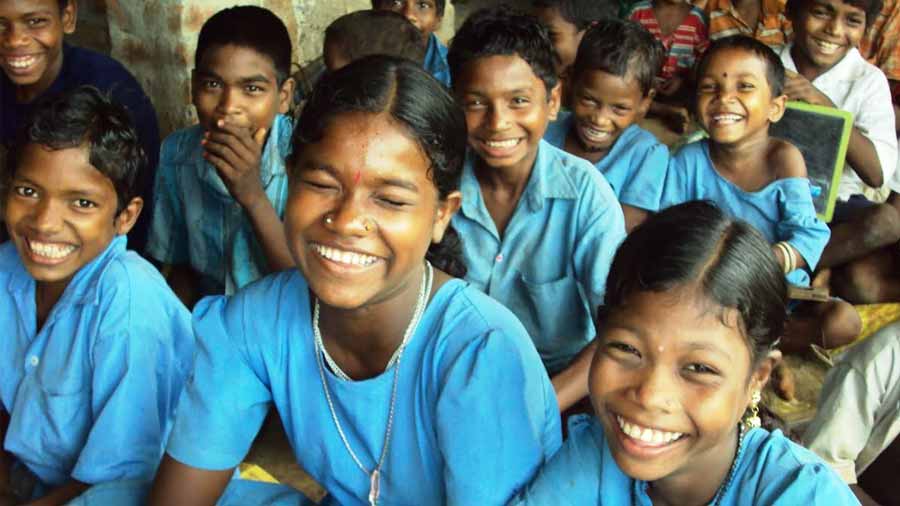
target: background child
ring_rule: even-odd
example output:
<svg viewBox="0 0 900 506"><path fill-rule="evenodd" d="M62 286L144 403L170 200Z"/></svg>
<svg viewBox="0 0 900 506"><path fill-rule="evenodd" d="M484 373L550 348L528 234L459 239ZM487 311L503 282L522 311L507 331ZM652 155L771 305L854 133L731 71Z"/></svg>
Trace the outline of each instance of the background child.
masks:
<svg viewBox="0 0 900 506"><path fill-rule="evenodd" d="M657 212L668 163L668 149L658 141L654 135L638 126L636 122L643 119L655 95L654 78L659 68L662 50L657 41L639 25L630 21L606 20L594 25L583 38L572 72L572 97L570 101L572 112L560 112L557 119L548 126L544 139L553 145L590 161L603 173L622 205L627 230L631 230L644 219L649 212Z"/></svg>
<svg viewBox="0 0 900 506"><path fill-rule="evenodd" d="M14 146L4 180L5 220L12 240L0 246L0 415L5 452L0 457L0 503L49 505L76 504L141 504L146 487L159 462L175 405L193 359L193 336L188 313L152 265L126 249L126 235L141 213L140 169L147 162L126 111L93 88L80 88L40 101ZM83 493L79 502L68 502Z"/></svg>
<svg viewBox="0 0 900 506"><path fill-rule="evenodd" d="M164 142L156 185L157 202L148 252L153 258L171 268L167 277L174 290L189 308L200 296L212 293L230 293L269 272L285 269L293 265L287 246L281 221L289 188L283 160L289 154L292 125L286 114L292 98L294 82L290 77L291 45L287 29L278 17L266 9L248 5L223 10L207 20L200 32L195 56L196 67L192 74L192 96L200 124L171 134Z"/></svg>
<svg viewBox="0 0 900 506"><path fill-rule="evenodd" d="M325 32L323 48L323 58L328 71L334 71L355 60L367 55L382 54L407 58L421 65L424 60L426 47L417 28L403 16L391 11L371 10L363 10L350 13L340 17L329 25Z"/></svg>
<svg viewBox="0 0 900 506"><path fill-rule="evenodd" d="M466 115L469 150L461 179L462 206L453 223L462 236L468 281L506 305L524 323L553 379L563 410L585 396L590 343L595 334L592 316L603 299L605 276L614 250L625 234L621 209L607 182L590 163L542 141L548 123L558 112L560 91L555 72L552 46L545 28L536 18L502 8L482 10L470 16L454 37L448 58L453 79L453 90ZM570 312L563 319L558 312L561 307Z"/></svg>
<svg viewBox="0 0 900 506"><path fill-rule="evenodd" d="M125 106L136 128L148 162L139 177L143 180L141 197L145 203L145 211L130 234L129 247L143 254L146 245L152 211L152 183L158 162L160 137L156 114L152 104L134 77L118 62L105 55L64 43L64 35L73 33L76 29L77 3L73 0L0 1L0 66L3 70L0 80L0 152L14 140L15 133L33 109L36 101L42 97L73 89L81 85L91 85L110 94L113 100Z"/></svg>
<svg viewBox="0 0 900 506"><path fill-rule="evenodd" d="M686 130L689 118L685 106L692 91L692 85L688 82L696 60L702 55L708 44L708 32L705 18L701 10L684 0L643 0L633 5L627 19L638 22L654 36L662 44L664 51L663 63L658 76L658 95L652 111L659 116L675 131L681 133Z"/></svg>
<svg viewBox="0 0 900 506"><path fill-rule="evenodd" d="M557 58L557 73L562 84L562 96L564 104L568 99L568 77L570 66L574 63L579 45L587 29L601 20L614 18L617 13L617 6L613 1L608 2L603 0L532 0L531 5L535 16L547 27Z"/></svg>
<svg viewBox="0 0 900 506"><path fill-rule="evenodd" d="M693 4L703 10L707 17L709 24L709 39L714 40L735 35L743 35L751 37L777 50L786 44L791 40L792 32L791 23L785 13L785 0L694 0Z"/></svg>
<svg viewBox="0 0 900 506"><path fill-rule="evenodd" d="M597 418L580 418L570 425L570 438L513 505L563 504L621 506L640 504L710 504L718 506L796 504L858 505L850 491L824 462L777 431L771 433L759 427L757 402L781 353L776 348L784 323L787 299L785 281L765 239L748 224L731 219L707 202L690 202L655 214L630 234L617 253L610 271L605 300L605 324L591 369L590 391Z"/></svg>
<svg viewBox="0 0 900 506"><path fill-rule="evenodd" d="M372 0L373 9L390 10L401 14L413 23L420 32L427 45L424 63L424 68L446 86L450 86L450 73L447 61L447 48L438 38L435 32L439 28L444 15L446 0Z"/></svg>
<svg viewBox="0 0 900 506"><path fill-rule="evenodd" d="M752 224L772 243L773 252L782 266L789 282L801 286L809 286L809 271L814 269L829 236L828 227L816 217L802 154L791 144L769 136L769 126L783 115L786 99L783 94L784 71L777 56L768 46L746 36L735 36L714 41L698 66L698 90L695 108L698 120L709 135L709 139L687 145L672 156L660 208L690 200L707 199L714 201L727 212ZM861 328L859 316L850 304L839 299L825 303L800 306L793 314L782 344L787 351L804 350L812 343L828 348L845 344L857 336Z"/></svg>
<svg viewBox="0 0 900 506"><path fill-rule="evenodd" d="M452 275L463 275L449 224L460 203L459 182L465 144L465 118L444 88L416 64L403 59L373 55L354 62L321 80L305 107L294 136L293 183L285 224L299 269L269 276L231 297L206 298L197 308L195 323L201 346L192 383L187 392L149 503L154 505L273 504L262 499L285 492L285 488L236 482L215 502L258 431L272 402L277 408L298 461L330 494L327 504L501 505L560 447L559 420L552 386L524 329L508 310Z"/></svg>

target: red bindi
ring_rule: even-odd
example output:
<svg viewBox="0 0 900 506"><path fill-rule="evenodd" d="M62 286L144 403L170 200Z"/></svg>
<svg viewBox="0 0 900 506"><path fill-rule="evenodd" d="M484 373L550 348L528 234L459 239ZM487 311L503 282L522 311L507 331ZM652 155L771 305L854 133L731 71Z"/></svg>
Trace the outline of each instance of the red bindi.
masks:
<svg viewBox="0 0 900 506"><path fill-rule="evenodd" d="M357 171L354 178L354 185L359 184L359 182L361 178L361 171Z"/></svg>

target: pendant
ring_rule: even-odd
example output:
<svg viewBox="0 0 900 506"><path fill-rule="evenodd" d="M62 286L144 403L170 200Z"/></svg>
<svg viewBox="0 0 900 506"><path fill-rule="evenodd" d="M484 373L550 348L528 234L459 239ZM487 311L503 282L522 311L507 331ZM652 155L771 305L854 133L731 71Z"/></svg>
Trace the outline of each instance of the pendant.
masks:
<svg viewBox="0 0 900 506"><path fill-rule="evenodd" d="M374 469L370 476L370 481L369 502L370 506L377 506L377 502L380 490L379 489L380 485L379 481L380 477L380 472L378 469Z"/></svg>

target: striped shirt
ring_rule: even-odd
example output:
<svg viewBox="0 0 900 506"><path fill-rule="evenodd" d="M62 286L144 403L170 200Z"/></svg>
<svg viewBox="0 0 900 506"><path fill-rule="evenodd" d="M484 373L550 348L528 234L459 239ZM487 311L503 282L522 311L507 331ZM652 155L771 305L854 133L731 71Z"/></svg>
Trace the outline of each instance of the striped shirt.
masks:
<svg viewBox="0 0 900 506"><path fill-rule="evenodd" d="M200 143L204 133L202 126L195 125L171 134L163 142L155 186L155 203L147 254L162 263L172 265L188 265L201 276L200 287L202 294L232 294L238 289L268 273L267 260L244 209L231 195L214 167L203 158L203 149ZM288 117L279 114L273 122L262 155L260 170L265 192L279 216L283 216L288 193L288 178L285 169L285 159L290 151L292 124Z"/></svg>
<svg viewBox="0 0 900 506"><path fill-rule="evenodd" d="M662 68L657 78L665 82L675 76L683 76L689 74L695 62L706 48L708 44L707 28L703 12L696 7L692 7L681 23L671 34L663 35L650 0L645 0L635 4L628 16L630 20L638 22L658 40L662 43L666 53Z"/></svg>
<svg viewBox="0 0 900 506"><path fill-rule="evenodd" d="M694 5L703 9L709 20L709 36L711 40L715 40L734 35L745 35L753 38L775 49L779 48L789 42L792 34L792 26L790 21L785 15L785 0L760 0L761 4L758 20L756 26L752 27L742 19L732 0L694 0Z"/></svg>

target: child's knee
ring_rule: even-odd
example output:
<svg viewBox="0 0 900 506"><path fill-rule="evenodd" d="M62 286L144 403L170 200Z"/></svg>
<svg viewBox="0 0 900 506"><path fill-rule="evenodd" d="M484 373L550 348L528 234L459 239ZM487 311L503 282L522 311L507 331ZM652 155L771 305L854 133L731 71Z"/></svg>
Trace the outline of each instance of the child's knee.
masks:
<svg viewBox="0 0 900 506"><path fill-rule="evenodd" d="M870 212L866 214L862 224L866 243L874 247L878 247L897 242L900 238L900 214L892 205L882 204L871 208Z"/></svg>
<svg viewBox="0 0 900 506"><path fill-rule="evenodd" d="M831 286L835 294L855 304L871 304L881 302L881 292L880 288L882 281L879 271L866 258L861 261L852 262L834 271L831 278Z"/></svg>
<svg viewBox="0 0 900 506"><path fill-rule="evenodd" d="M860 333L862 329L862 322L857 310L849 303L841 300L837 300L826 303L827 305L823 312L821 326L823 341L826 348L832 348L841 346L852 342Z"/></svg>

